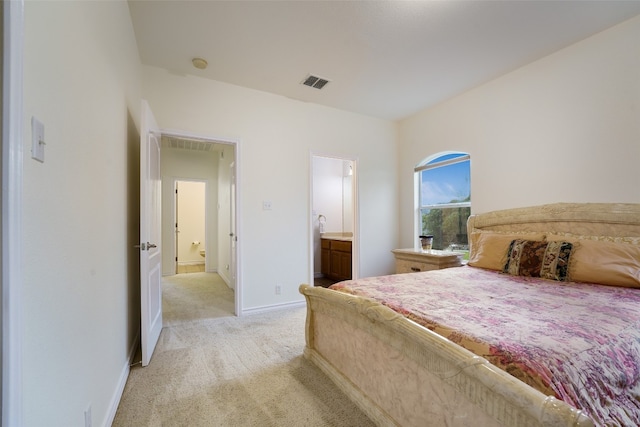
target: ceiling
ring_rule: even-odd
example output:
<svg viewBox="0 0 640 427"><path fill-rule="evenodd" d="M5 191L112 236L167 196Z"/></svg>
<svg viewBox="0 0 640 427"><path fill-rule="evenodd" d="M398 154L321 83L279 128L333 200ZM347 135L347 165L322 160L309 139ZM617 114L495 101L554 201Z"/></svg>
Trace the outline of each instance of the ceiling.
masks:
<svg viewBox="0 0 640 427"><path fill-rule="evenodd" d="M280 95L294 99L386 119L397 120L427 108L623 21L640 14L640 0L614 1L579 0L565 1L472 1L450 0L412 1L202 1L130 0L129 5L142 63L166 69L173 73L193 75ZM310 73L330 81L322 90L300 84ZM204 70L196 69L191 62L194 57L204 57L210 66Z"/></svg>

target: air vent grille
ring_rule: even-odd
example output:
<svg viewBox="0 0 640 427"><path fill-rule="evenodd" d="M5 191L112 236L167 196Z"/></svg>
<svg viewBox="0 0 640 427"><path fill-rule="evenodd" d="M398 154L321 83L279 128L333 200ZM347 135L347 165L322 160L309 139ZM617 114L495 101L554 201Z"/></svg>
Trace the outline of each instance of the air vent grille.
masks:
<svg viewBox="0 0 640 427"><path fill-rule="evenodd" d="M302 84L311 87L321 90L327 83L329 83L329 80L316 76L312 75L308 75L303 81Z"/></svg>
<svg viewBox="0 0 640 427"><path fill-rule="evenodd" d="M168 148L189 150L198 151L215 151L215 144L207 141L201 141L184 139L163 135L161 141L162 139L162 148Z"/></svg>

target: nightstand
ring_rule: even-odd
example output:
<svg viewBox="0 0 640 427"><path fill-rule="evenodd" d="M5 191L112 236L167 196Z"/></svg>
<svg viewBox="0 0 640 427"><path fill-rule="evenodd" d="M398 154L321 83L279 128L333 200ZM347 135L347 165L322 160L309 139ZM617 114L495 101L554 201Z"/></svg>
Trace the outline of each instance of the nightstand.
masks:
<svg viewBox="0 0 640 427"><path fill-rule="evenodd" d="M462 254L448 251L435 250L423 251L420 249L395 249L391 251L394 254L396 262L396 274L434 270L461 266Z"/></svg>

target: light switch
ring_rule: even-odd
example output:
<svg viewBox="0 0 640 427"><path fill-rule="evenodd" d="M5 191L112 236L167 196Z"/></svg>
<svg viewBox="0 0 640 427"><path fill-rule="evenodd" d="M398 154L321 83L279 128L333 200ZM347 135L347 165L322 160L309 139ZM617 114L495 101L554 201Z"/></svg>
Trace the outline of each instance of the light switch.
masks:
<svg viewBox="0 0 640 427"><path fill-rule="evenodd" d="M44 125L39 120L32 116L31 124L32 130L32 153L31 157L37 161L44 162L44 149L45 145L44 134Z"/></svg>
<svg viewBox="0 0 640 427"><path fill-rule="evenodd" d="M272 208L272 202L270 201L263 201L263 210L271 210Z"/></svg>

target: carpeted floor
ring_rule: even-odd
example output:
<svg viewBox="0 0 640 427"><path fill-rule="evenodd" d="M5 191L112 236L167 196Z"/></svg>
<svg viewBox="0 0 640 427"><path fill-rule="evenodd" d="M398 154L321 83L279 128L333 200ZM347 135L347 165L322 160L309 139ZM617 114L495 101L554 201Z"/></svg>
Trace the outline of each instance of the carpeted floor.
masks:
<svg viewBox="0 0 640 427"><path fill-rule="evenodd" d="M322 372L303 358L305 308L274 311L237 318L232 316L233 294L220 297L212 297L217 292L226 292L216 282L221 279L202 273L174 276L163 283L163 303L165 308L171 307L171 316L165 309L165 326L149 366L144 368L137 365L132 368L113 426L332 426L370 426L374 425ZM208 310L208 305L200 302L210 299L218 299L215 310ZM216 316L226 310L220 307L228 307L227 315ZM188 318L191 312L197 313L196 318ZM170 301L175 293L181 297ZM203 275L200 279L192 275Z"/></svg>
<svg viewBox="0 0 640 427"><path fill-rule="evenodd" d="M172 276L163 277L162 281L163 327L172 326L183 323L215 318L234 316L234 291L230 289L218 274L212 273L199 272L197 273L179 274Z"/></svg>

